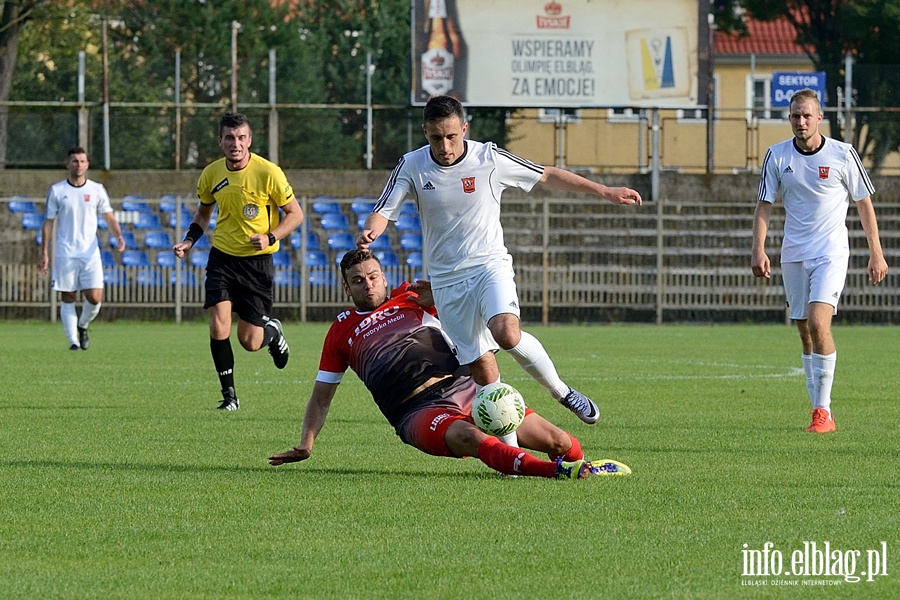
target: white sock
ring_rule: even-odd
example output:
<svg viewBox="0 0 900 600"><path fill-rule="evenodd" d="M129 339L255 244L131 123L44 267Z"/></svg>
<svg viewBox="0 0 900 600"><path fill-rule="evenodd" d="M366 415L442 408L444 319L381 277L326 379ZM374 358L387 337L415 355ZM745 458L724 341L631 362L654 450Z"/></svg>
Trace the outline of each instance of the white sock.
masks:
<svg viewBox="0 0 900 600"><path fill-rule="evenodd" d="M85 328L94 320L100 311L101 303L92 304L86 300L84 300L80 317L78 321L78 327Z"/></svg>
<svg viewBox="0 0 900 600"><path fill-rule="evenodd" d="M827 409L830 414L831 394L836 363L836 352L828 355L823 355L815 353L811 354L811 359L816 389L816 402L815 407Z"/></svg>
<svg viewBox="0 0 900 600"><path fill-rule="evenodd" d="M498 436L498 439L503 443L515 447L519 447L517 439L517 434L515 430L509 434L502 436Z"/></svg>
<svg viewBox="0 0 900 600"><path fill-rule="evenodd" d="M77 328L76 330L78 319L75 306L75 303L66 303L64 302L60 304L60 315L65 334L68 339L70 344L78 345Z"/></svg>
<svg viewBox="0 0 900 600"><path fill-rule="evenodd" d="M811 405L814 409L816 406L816 388L812 364L812 359L811 355L801 354L803 368L806 379L806 385Z"/></svg>
<svg viewBox="0 0 900 600"><path fill-rule="evenodd" d="M539 383L546 388L557 401L564 398L569 391L569 387L561 380L551 359L538 339L522 330L520 342L508 351L521 367Z"/></svg>

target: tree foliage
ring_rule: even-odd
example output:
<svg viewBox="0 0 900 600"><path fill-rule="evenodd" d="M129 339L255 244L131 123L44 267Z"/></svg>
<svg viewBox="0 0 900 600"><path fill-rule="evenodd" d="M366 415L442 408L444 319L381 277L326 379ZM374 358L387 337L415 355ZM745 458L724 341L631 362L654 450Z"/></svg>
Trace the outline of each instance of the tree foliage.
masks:
<svg viewBox="0 0 900 600"><path fill-rule="evenodd" d="M816 69L825 72L828 98L832 105L836 103L838 88L844 85L845 74L844 57L848 54L853 57L853 101L856 106L873 107L899 107L896 91L900 88L900 5L897 0L712 0L711 7L717 26L724 30L746 35L743 19L746 13L763 22L785 17L797 30L797 43L808 49L809 55ZM871 158L876 171L889 153L900 149L900 124L896 116L880 112L857 113L851 140L861 153ZM829 111L827 115L830 122L832 135L840 140L844 138L837 111Z"/></svg>

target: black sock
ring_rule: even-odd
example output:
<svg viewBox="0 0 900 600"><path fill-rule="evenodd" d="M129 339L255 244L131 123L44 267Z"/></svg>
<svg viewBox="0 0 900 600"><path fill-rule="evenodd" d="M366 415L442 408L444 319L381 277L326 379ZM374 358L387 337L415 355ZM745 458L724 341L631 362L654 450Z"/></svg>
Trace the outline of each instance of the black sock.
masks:
<svg viewBox="0 0 900 600"><path fill-rule="evenodd" d="M275 338L277 334L277 331L275 327L271 327L263 326L264 336L262 344L262 347L267 347Z"/></svg>
<svg viewBox="0 0 900 600"><path fill-rule="evenodd" d="M222 390L234 387L234 379L233 375L234 365L234 357L232 347L230 343L230 337L223 340L217 340L210 338L210 349Z"/></svg>

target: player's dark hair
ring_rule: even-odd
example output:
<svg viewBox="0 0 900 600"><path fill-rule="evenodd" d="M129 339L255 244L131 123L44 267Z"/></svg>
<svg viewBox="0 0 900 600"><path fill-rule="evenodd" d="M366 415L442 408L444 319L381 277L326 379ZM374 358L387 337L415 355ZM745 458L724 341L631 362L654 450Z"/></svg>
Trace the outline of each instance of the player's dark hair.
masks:
<svg viewBox="0 0 900 600"><path fill-rule="evenodd" d="M245 125L250 129L252 135L252 128L249 120L247 116L241 113L228 111L221 116L219 122L219 136L221 137L223 129L226 127L230 128L234 128Z"/></svg>
<svg viewBox="0 0 900 600"><path fill-rule="evenodd" d="M453 97L447 96L434 96L426 104L423 111L424 123L441 121L448 118L455 116L459 117L461 124L466 122L465 113L461 103Z"/></svg>
<svg viewBox="0 0 900 600"><path fill-rule="evenodd" d="M87 157L87 153L85 149L79 146L75 146L70 148L67 152L67 159L73 155L78 154L85 154Z"/></svg>
<svg viewBox="0 0 900 600"><path fill-rule="evenodd" d="M341 275L345 282L347 281L346 276L348 270L352 267L368 260L375 260L381 268L381 263L377 256L370 250L356 249L347 252L342 258L340 263Z"/></svg>

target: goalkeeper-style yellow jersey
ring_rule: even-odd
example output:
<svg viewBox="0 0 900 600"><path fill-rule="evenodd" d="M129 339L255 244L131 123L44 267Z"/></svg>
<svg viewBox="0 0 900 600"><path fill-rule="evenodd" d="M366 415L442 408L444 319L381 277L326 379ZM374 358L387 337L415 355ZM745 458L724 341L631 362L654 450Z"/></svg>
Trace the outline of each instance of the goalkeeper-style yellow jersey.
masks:
<svg viewBox="0 0 900 600"><path fill-rule="evenodd" d="M200 202L205 205L218 204L218 213L213 241L213 247L233 256L249 256L275 253L279 250L280 241L258 252L250 243L250 237L255 234L267 234L280 223L278 207L283 206L294 198L293 191L282 169L272 162L251 153L248 165L239 171L228 171L224 157L209 164L203 171L198 181L197 191Z"/></svg>

